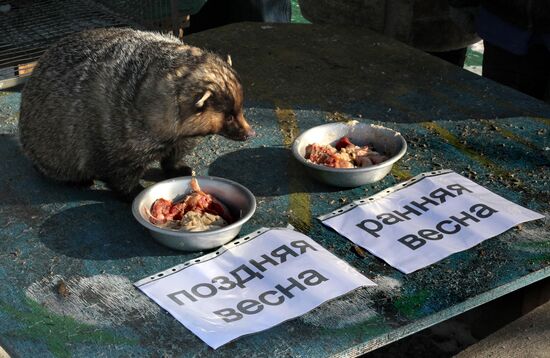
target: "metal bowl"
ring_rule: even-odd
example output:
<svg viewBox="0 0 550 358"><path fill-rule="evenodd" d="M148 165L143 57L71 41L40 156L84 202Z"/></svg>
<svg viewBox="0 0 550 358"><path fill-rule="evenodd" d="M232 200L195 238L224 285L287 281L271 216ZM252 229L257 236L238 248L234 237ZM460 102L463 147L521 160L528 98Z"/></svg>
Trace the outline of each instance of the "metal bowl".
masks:
<svg viewBox="0 0 550 358"><path fill-rule="evenodd" d="M391 171L393 164L399 160L406 153L407 147L406 141L401 134L391 129L382 126L362 123L355 121L326 124L314 127L301 134L293 143L292 150L294 157L305 166L308 173L314 178L324 183L339 187L355 187L381 180ZM305 159L305 150L308 145L314 143L335 145L342 136L347 136L355 145L371 145L379 152L389 157L389 159L379 164L371 166L358 168L333 168L312 163Z"/></svg>
<svg viewBox="0 0 550 358"><path fill-rule="evenodd" d="M233 223L220 229L198 232L191 232L157 227L149 221L147 212L156 199L161 198L172 200L178 200L191 192L190 183L192 176L174 178L157 183L142 191L133 201L132 210L134 216L140 224L146 227L154 238L160 243L171 248L184 251L198 251L216 248L230 241L238 235L243 224L251 218L256 208L256 201L254 195L245 187L228 179L206 176L197 176L198 183L203 191L214 196L229 208L233 217L239 219Z"/></svg>

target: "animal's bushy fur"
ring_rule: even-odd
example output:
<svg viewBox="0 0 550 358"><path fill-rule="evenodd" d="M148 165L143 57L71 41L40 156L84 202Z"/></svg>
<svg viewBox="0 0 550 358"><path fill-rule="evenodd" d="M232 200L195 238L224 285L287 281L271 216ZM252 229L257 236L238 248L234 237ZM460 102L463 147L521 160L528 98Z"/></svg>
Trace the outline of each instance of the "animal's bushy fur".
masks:
<svg viewBox="0 0 550 358"><path fill-rule="evenodd" d="M215 54L181 43L176 37L128 29L97 29L76 34L63 39L47 51L40 59L22 94L19 128L22 149L41 173L53 179L69 182L88 182L94 179L104 180L115 190L124 195L129 195L139 187L139 180L147 166L159 159L164 170L174 175L189 170L182 161L182 156L194 147L195 137L218 133L235 140L243 140L253 134L242 113L243 91L237 74L228 63Z"/></svg>

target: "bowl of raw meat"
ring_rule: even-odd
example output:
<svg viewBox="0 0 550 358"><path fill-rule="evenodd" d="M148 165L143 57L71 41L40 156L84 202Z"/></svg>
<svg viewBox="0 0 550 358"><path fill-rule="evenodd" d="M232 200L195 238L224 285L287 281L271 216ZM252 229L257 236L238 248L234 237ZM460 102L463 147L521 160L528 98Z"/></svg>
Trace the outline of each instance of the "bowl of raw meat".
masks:
<svg viewBox="0 0 550 358"><path fill-rule="evenodd" d="M391 171L393 164L403 157L407 149L406 141L401 134L391 129L378 125L361 123L357 121L351 121L326 124L314 127L304 132L294 141L292 149L293 154L298 161L304 165L308 173L316 179L327 184L340 187L355 187L381 180Z"/></svg>
<svg viewBox="0 0 550 358"><path fill-rule="evenodd" d="M238 235L244 223L248 221L254 213L256 208L256 201L254 196L246 187L227 179L208 176L190 176L170 179L155 184L142 191L134 200L132 206L132 212L137 221L149 230L154 239L164 245L174 249L185 251L198 251L216 248L230 241Z"/></svg>

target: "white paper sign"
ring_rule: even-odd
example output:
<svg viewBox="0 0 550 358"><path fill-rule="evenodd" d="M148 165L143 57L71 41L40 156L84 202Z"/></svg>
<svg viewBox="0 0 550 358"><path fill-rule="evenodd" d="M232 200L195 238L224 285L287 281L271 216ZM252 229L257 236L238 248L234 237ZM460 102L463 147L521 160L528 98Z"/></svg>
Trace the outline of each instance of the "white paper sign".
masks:
<svg viewBox="0 0 550 358"><path fill-rule="evenodd" d="M211 347L216 348L240 336L264 330L309 311L326 301L342 295L361 286L371 286L376 285L346 263L333 255L307 236L288 229L263 229L254 234L234 241L216 252L170 269L135 283L137 287L161 306Z"/></svg>
<svg viewBox="0 0 550 358"><path fill-rule="evenodd" d="M319 217L322 222L353 242L369 251L404 273L409 273L434 263L454 253L468 249L485 240L495 236L523 222L539 219L544 216L515 204L495 194L470 180L451 171L449 170L422 174L406 182L388 189L372 197L357 201L332 213Z"/></svg>

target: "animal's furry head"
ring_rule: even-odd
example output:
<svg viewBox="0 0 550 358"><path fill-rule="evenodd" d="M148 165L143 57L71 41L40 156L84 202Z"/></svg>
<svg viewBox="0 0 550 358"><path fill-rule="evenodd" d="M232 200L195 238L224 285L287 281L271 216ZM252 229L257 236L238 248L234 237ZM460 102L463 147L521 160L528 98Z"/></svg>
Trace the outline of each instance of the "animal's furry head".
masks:
<svg viewBox="0 0 550 358"><path fill-rule="evenodd" d="M244 98L242 85L236 72L232 67L229 59L225 61L215 54L195 48L190 49L186 46L186 53L192 52L166 77L174 94L176 115L175 132L187 136L195 136L213 134L219 134L233 140L245 140L255 135L255 133L247 122L243 114L243 104Z"/></svg>

